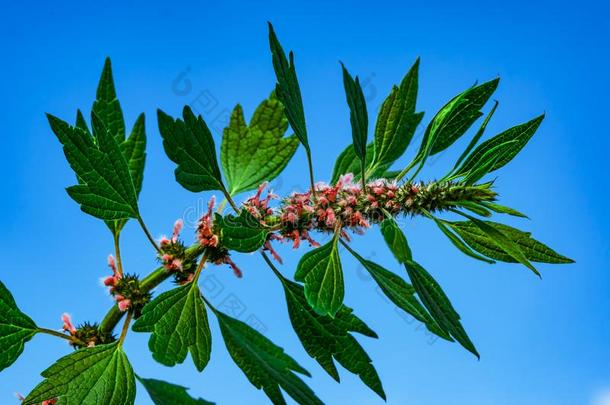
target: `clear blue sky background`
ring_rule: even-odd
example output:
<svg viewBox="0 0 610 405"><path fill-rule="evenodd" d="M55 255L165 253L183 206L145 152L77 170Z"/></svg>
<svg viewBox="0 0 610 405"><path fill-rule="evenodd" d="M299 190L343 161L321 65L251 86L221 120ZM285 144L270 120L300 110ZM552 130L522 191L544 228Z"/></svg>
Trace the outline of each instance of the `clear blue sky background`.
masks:
<svg viewBox="0 0 610 405"><path fill-rule="evenodd" d="M416 257L445 288L482 356L480 362L456 344L435 341L383 299L351 258L344 254L348 304L381 336L379 340L361 339L383 381L390 404L591 404L610 389L610 303L608 185L608 73L610 67L608 9L603 3L585 0L572 5L565 2L439 2L434 5L381 2L264 2L128 2L86 6L76 2L5 3L0 21L1 118L3 189L0 224L4 237L0 279L10 288L22 309L43 326L59 329L61 312L71 312L76 322L100 319L111 302L97 280L107 274L106 257L112 251L110 234L101 222L81 213L63 190L75 180L45 119L45 111L72 120L78 106L89 111L105 55L112 56L118 92L130 127L140 112L147 113L148 156L140 208L154 235L170 232L173 220L202 206L211 194L189 194L173 181L173 164L165 157L154 116L157 106L173 114L202 94L211 101L207 109L199 107L219 142L222 116L239 101L248 115L275 84L267 41L266 20L272 20L285 48L294 48L318 179L328 179L337 153L350 141L350 130L338 59L369 83L365 89L372 117L392 85L400 80L417 56L422 57L419 109L426 112L424 123L451 97L475 82L502 77L496 97L501 105L488 129L491 134L546 112L546 121L522 154L500 172L496 185L504 203L527 213L532 221L504 218L578 261L570 266L540 265L542 281L521 266L505 264L487 265L462 256L428 221L416 220L404 225ZM246 276L239 281L224 267L210 269L204 290L218 306L237 298L244 308L241 320L254 315L266 328L266 335L282 346L314 375L308 382L326 403L382 404L354 375L341 371L342 383L337 385L304 352L290 326L280 285L255 255L235 255ZM147 335L130 335L125 346L136 371L146 377L157 377L192 387L192 393L222 404L267 404L266 396L253 388L229 358L213 319L213 359L202 375L196 372L190 359L181 367L166 368L155 363L147 352ZM40 380L39 372L70 349L61 341L40 335L32 340L15 366L0 373L0 404L12 404L14 391L26 393ZM130 272L146 273L155 265L154 254L134 222L123 233L124 262ZM402 274L374 229L353 244L361 253ZM274 186L281 194L306 184L305 158L301 149ZM443 174L466 140L426 168L423 179ZM282 247L285 274L292 275L301 253ZM137 404L151 403L141 391ZM399 163L404 166L413 149Z"/></svg>

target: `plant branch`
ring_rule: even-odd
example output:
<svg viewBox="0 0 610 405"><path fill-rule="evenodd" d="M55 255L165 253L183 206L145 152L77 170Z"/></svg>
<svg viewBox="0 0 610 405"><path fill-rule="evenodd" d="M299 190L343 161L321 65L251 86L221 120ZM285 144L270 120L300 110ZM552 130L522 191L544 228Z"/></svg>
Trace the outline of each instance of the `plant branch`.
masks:
<svg viewBox="0 0 610 405"><path fill-rule="evenodd" d="M119 232L114 232L113 238L114 240L114 245L115 253L117 264L117 269L118 273L122 278L123 274L123 271L121 255L120 249L119 238Z"/></svg>
<svg viewBox="0 0 610 405"><path fill-rule="evenodd" d="M159 247L149 231L140 215L138 215L137 219L148 240L159 254L161 254L162 253Z"/></svg>
<svg viewBox="0 0 610 405"><path fill-rule="evenodd" d="M54 336L68 341L75 344L85 347L87 345L79 339L73 336L69 335L50 329L44 328L40 328L39 326L38 331L38 332Z"/></svg>
<svg viewBox="0 0 610 405"><path fill-rule="evenodd" d="M125 320L119 339L119 345L122 345L123 341L124 341L129 329L129 325L132 319L133 315L132 311L129 311Z"/></svg>

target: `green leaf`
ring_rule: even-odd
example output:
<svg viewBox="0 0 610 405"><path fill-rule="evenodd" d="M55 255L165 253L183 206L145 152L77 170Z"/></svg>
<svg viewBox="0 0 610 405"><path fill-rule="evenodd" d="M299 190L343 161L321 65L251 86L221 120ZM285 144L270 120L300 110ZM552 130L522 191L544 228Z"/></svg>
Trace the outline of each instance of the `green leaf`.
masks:
<svg viewBox="0 0 610 405"><path fill-rule="evenodd" d="M419 151L416 158L422 166L426 158L444 150L450 146L465 133L482 114L480 110L485 104L491 96L497 87L499 79L495 79L476 86L474 86L459 94L446 104L433 118L427 128Z"/></svg>
<svg viewBox="0 0 610 405"><path fill-rule="evenodd" d="M479 204L481 204L485 207L497 213L502 213L507 214L513 216L524 218L528 218L526 215L512 208L498 204L485 201L484 201Z"/></svg>
<svg viewBox="0 0 610 405"><path fill-rule="evenodd" d="M67 192L74 200L80 204L83 211L101 219L108 220L122 219L139 216L137 198L127 163L116 140L105 128L102 122L93 113L92 118L97 138L97 144L95 144L89 134L80 128L71 126L50 114L48 118L51 128L62 144L65 156L81 183L68 188Z"/></svg>
<svg viewBox="0 0 610 405"><path fill-rule="evenodd" d="M476 145L482 136L488 124L495 112L499 104L498 101L494 101L494 105L490 111L485 118L479 129L471 141L455 163L454 170L458 167L463 160L467 157L470 152Z"/></svg>
<svg viewBox="0 0 610 405"><path fill-rule="evenodd" d="M269 41L272 54L272 61L277 80L275 92L278 98L286 108L285 113L290 125L298 138L308 153L310 150L305 122L304 111L301 94L294 63L294 57L292 52L289 53L289 60L288 60L274 31L273 26L269 22Z"/></svg>
<svg viewBox="0 0 610 405"><path fill-rule="evenodd" d="M458 174L465 175L489 156L489 152L493 150L493 156L501 156L501 159L496 160L487 172L492 172L502 167L512 160L521 150L527 143L535 133L544 118L544 114L536 118L523 124L518 125L507 130L484 142L475 149L468 157L457 172Z"/></svg>
<svg viewBox="0 0 610 405"><path fill-rule="evenodd" d="M211 350L211 336L206 312L199 288L196 283L192 282L186 285L175 288L160 295L144 307L141 317L133 324L133 330L137 332L152 332L149 342L149 347L155 360L166 366L172 366L183 363L189 351L197 370L202 371L209 361Z"/></svg>
<svg viewBox="0 0 610 405"><path fill-rule="evenodd" d="M383 220L380 225L380 230L387 245L399 263L404 263L412 259L412 253L405 236L393 217L388 217L386 214L386 219Z"/></svg>
<svg viewBox="0 0 610 405"><path fill-rule="evenodd" d="M37 332L37 327L33 320L19 310L13 297L4 284L0 281L0 371L1 371L13 364L21 354L23 352L25 343L29 341Z"/></svg>
<svg viewBox="0 0 610 405"><path fill-rule="evenodd" d="M308 386L294 373L296 372L310 377L310 374L293 359L285 353L282 348L276 345L260 333L243 322L215 310L220 327L228 352L235 362L244 373L252 385L258 389L262 389L269 398L273 404L285 404L280 387L298 403L305 405L322 403Z"/></svg>
<svg viewBox="0 0 610 405"><path fill-rule="evenodd" d="M377 336L367 325L352 313L352 309L343 305L334 318L317 314L308 303L302 286L289 280L282 278L290 319L293 327L307 353L319 363L330 376L339 383L340 379L333 358L349 371L359 376L363 382L385 400L385 395L382 384L369 356L350 332L357 332L376 339Z"/></svg>
<svg viewBox="0 0 610 405"><path fill-rule="evenodd" d="M125 124L121 107L116 94L114 83L110 58L106 58L104 66L98 86L95 101L92 108L93 113L99 117L110 134L115 138L117 143L122 143L125 138Z"/></svg>
<svg viewBox="0 0 610 405"><path fill-rule="evenodd" d="M480 220L469 215L462 213L460 214L467 218L477 227L499 248L511 257L531 270L537 275L540 276L540 274L530 262L518 244L516 243L502 231L496 227L491 225L485 221Z"/></svg>
<svg viewBox="0 0 610 405"><path fill-rule="evenodd" d="M466 349L479 358L479 354L461 324L459 315L455 310L444 292L434 278L422 267L414 261L410 261L404 264L415 289L418 295L429 312L441 328L448 333Z"/></svg>
<svg viewBox="0 0 610 405"><path fill-rule="evenodd" d="M371 261L365 259L358 254L345 244L344 244L349 252L360 262L369 273L381 289L381 290L395 305L426 325L431 332L446 340L453 341L453 339L432 319L430 315L415 296L415 289L398 275ZM410 261L409 257L403 263Z"/></svg>
<svg viewBox="0 0 610 405"><path fill-rule="evenodd" d="M158 119L159 129L163 139L163 145L167 155L177 166L175 170L176 181L189 191L198 192L209 190L224 190L219 168L217 163L215 145L210 130L201 116L196 117L189 106L185 106L183 110L183 119L174 119L158 109Z"/></svg>
<svg viewBox="0 0 610 405"><path fill-rule="evenodd" d="M343 304L344 294L344 289L343 274L337 244L339 235L336 231L334 236L330 242L307 253L300 260L294 277L296 281L304 282L305 286L305 295L312 308L320 315L328 315L332 317L337 313Z"/></svg>
<svg viewBox="0 0 610 405"><path fill-rule="evenodd" d="M432 217L436 224L439 228L452 243L452 244L462 252L467 255L478 260L480 260L493 265L496 261L494 261L484 256L479 255L471 249L455 234L445 225L445 221L440 220L436 218Z"/></svg>
<svg viewBox="0 0 610 405"><path fill-rule="evenodd" d="M423 117L423 112L415 113L418 85L419 57L398 86L393 86L392 90L381 106L376 122L374 144L374 157L368 171L372 172L382 166L388 167L403 155L413 136L416 129Z"/></svg>
<svg viewBox="0 0 610 405"><path fill-rule="evenodd" d="M138 380L144 387L150 396L155 405L214 405L214 403L201 399L193 399L187 392L188 388L163 381L154 379L147 379L136 376Z"/></svg>
<svg viewBox="0 0 610 405"><path fill-rule="evenodd" d="M136 194L138 198L142 188L144 171L146 154L145 150L146 148L145 119L144 114L140 114L136 121L129 137L120 144L121 150L127 162L129 170ZM106 223L114 234L121 231L127 221L125 218L121 220L113 221Z"/></svg>
<svg viewBox="0 0 610 405"><path fill-rule="evenodd" d="M117 342L110 344L81 349L63 357L50 367L40 374L46 379L36 386L23 402L24 405L39 404L43 401L59 397L58 405L128 405L134 403L136 391L134 374L131 366L122 348Z"/></svg>
<svg viewBox="0 0 610 405"><path fill-rule="evenodd" d="M242 209L237 217L233 215L222 216L216 213L214 223L219 226L221 233L221 242L222 246L228 249L244 253L254 252L263 246L270 232L269 228L261 224L262 223L246 210Z"/></svg>
<svg viewBox="0 0 610 405"><path fill-rule="evenodd" d="M354 176L354 180L359 180L361 176L360 165L360 161L357 157L352 143L343 150L336 160L331 180L331 184L335 184L341 175L348 173L352 173ZM379 165L373 170L368 173L367 180L383 177L384 173L391 164L385 164L383 165ZM374 155L374 145L371 141L366 148L366 166L369 167Z"/></svg>
<svg viewBox="0 0 610 405"><path fill-rule="evenodd" d="M284 169L294 154L299 144L298 139L294 136L284 137L288 124L284 114L284 107L273 94L259 105L252 118L248 127L245 122L242 109L239 104L235 107L231 115L229 126L224 129L221 147L221 156L222 168L228 183L230 195L255 189L265 181L269 181L277 177Z"/></svg>
<svg viewBox="0 0 610 405"><path fill-rule="evenodd" d="M531 237L530 233L521 231L510 226L490 221L485 221L488 225L495 228L517 245L527 259L534 262L551 263L559 264L562 263L573 263L573 260L563 256L544 244ZM498 260L506 262L516 263L518 261L501 248L483 231L475 224L470 221L462 221L460 222L447 222L453 228L467 244L480 253Z"/></svg>
<svg viewBox="0 0 610 405"><path fill-rule="evenodd" d="M368 128L368 117L365 98L357 75L355 81L341 62L343 77L343 82L347 101L350 111L350 120L352 131L352 137L354 150L360 161L363 168L366 161L366 152Z"/></svg>

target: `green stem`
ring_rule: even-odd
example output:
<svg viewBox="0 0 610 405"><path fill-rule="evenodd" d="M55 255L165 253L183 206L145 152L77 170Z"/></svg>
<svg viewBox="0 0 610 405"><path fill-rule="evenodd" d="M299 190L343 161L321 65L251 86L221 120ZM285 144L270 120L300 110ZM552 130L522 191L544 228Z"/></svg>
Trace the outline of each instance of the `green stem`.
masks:
<svg viewBox="0 0 610 405"><path fill-rule="evenodd" d="M129 325L132 319L133 315L132 311L128 311L127 317L124 323L119 340L119 345L120 347L123 343L127 334L129 329Z"/></svg>
<svg viewBox="0 0 610 405"><path fill-rule="evenodd" d="M314 178L313 168L312 161L311 153L309 149L307 149L306 152L308 164L310 183L312 198L314 202L317 202L315 191Z"/></svg>
<svg viewBox="0 0 610 405"><path fill-rule="evenodd" d="M417 163L417 159L414 159L412 162L395 177L395 181L400 181Z"/></svg>
<svg viewBox="0 0 610 405"><path fill-rule="evenodd" d="M123 271L121 255L120 249L119 238L119 232L115 232L113 236L115 253L117 264L117 270L119 275L121 276L123 275Z"/></svg>
<svg viewBox="0 0 610 405"><path fill-rule="evenodd" d="M147 238L151 244L159 254L163 254L149 231L140 215L138 215L137 219L141 227Z"/></svg>
<svg viewBox="0 0 610 405"><path fill-rule="evenodd" d="M42 333L54 336L63 339L80 346L86 347L86 344L79 339L73 336L69 335L50 329L44 328L40 328L40 327L37 329L39 333Z"/></svg>
<svg viewBox="0 0 610 405"><path fill-rule="evenodd" d="M239 208L232 198L228 191L223 187L221 191L225 197L225 198L229 203L235 212L239 212Z"/></svg>

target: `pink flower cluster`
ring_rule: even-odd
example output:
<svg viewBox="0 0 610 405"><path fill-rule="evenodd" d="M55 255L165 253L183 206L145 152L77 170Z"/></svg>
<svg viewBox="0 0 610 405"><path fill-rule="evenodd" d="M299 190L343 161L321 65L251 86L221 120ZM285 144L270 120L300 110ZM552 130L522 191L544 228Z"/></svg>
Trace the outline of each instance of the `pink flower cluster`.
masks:
<svg viewBox="0 0 610 405"><path fill-rule="evenodd" d="M178 244L178 238L183 228L183 222L180 218L174 222L173 232L170 240L166 236L162 236L160 240L160 249L164 252L161 258L164 267L169 271L183 271L183 266L182 259L175 257L175 255L167 252L173 250L172 247Z"/></svg>
<svg viewBox="0 0 610 405"><path fill-rule="evenodd" d="M55 397L55 399L46 400L42 401L41 405L53 405L57 404L57 400L58 401ZM22 401L26 400L24 396L18 393L15 393L15 397L16 396L18 400Z"/></svg>
<svg viewBox="0 0 610 405"><path fill-rule="evenodd" d="M117 270L116 263L115 259L113 255L108 255L108 266L112 271L112 276L109 276L104 279L104 285L108 287L111 294L114 298L119 308L122 312L126 311L131 305L131 300L130 300L119 294L116 294L114 290L117 285L122 278L122 274Z"/></svg>
<svg viewBox="0 0 610 405"><path fill-rule="evenodd" d="M67 313L63 313L61 317L63 324L62 329L66 332L73 336L76 335L77 331L71 320L71 316Z"/></svg>
<svg viewBox="0 0 610 405"><path fill-rule="evenodd" d="M206 247L210 253L208 260L216 265L225 264L229 265L236 277L241 278L243 274L239 267L234 263L230 257L230 253L226 249L219 247L220 237L214 232L213 221L212 219L215 202L215 198L213 195L208 204L208 211L200 218L197 229L197 238L201 246Z"/></svg>

